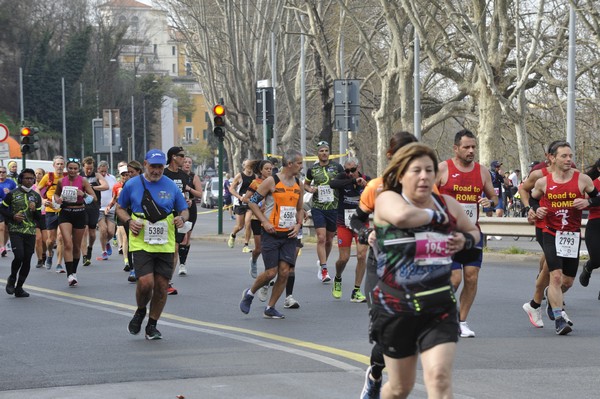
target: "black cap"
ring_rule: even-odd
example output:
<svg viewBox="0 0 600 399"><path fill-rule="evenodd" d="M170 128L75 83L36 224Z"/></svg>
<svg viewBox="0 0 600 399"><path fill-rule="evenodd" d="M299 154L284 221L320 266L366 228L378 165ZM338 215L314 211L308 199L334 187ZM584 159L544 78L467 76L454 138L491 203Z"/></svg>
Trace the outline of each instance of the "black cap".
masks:
<svg viewBox="0 0 600 399"><path fill-rule="evenodd" d="M169 149L167 153L167 163L170 163L172 159L172 155L173 156L184 150L184 148L180 146L174 146Z"/></svg>

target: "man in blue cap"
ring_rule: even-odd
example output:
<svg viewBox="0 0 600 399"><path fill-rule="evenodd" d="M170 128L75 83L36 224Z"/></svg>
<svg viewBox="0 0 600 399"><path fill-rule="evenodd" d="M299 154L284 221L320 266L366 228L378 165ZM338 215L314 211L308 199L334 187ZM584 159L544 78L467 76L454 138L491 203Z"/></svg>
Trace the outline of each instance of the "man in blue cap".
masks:
<svg viewBox="0 0 600 399"><path fill-rule="evenodd" d="M175 239L176 229L182 227L189 217L187 202L175 182L163 175L166 162L166 155L158 149L152 149L146 155L144 163L145 173L129 180L122 190L118 200L117 215L129 229L129 250L132 254L133 264L137 278L136 297L137 309L128 327L130 334L138 334L147 311L146 306L150 303L149 319L145 332L146 340L162 339L162 335L155 327L166 303L168 283L172 275L174 267ZM127 209L131 209L132 214L127 213ZM151 197L151 201L148 197L146 189ZM178 215L173 215L174 210Z"/></svg>

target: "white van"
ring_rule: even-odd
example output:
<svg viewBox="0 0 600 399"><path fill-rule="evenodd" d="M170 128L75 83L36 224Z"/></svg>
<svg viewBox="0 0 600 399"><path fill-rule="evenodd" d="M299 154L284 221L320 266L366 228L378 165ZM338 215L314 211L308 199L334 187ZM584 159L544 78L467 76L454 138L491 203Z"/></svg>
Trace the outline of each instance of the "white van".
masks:
<svg viewBox="0 0 600 399"><path fill-rule="evenodd" d="M54 172L53 162L51 161L40 160L26 159L26 167L34 170L38 168L42 168L46 173L50 172ZM23 168L23 163L22 159L8 159L4 160L0 160L0 164L7 167L9 162L14 160L17 164L17 171L20 172Z"/></svg>

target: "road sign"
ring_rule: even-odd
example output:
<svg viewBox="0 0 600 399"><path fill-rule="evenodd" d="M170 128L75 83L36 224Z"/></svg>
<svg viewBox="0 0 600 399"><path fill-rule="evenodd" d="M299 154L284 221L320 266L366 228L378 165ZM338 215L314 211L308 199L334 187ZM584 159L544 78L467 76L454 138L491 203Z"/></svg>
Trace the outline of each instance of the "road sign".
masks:
<svg viewBox="0 0 600 399"><path fill-rule="evenodd" d="M10 153L9 144L5 142L0 142L0 159L6 159L10 158Z"/></svg>
<svg viewBox="0 0 600 399"><path fill-rule="evenodd" d="M8 128L5 124L1 124L0 122L0 142L4 142L9 136L9 130Z"/></svg>
<svg viewBox="0 0 600 399"><path fill-rule="evenodd" d="M339 80L334 80L334 103L335 125L337 131L357 131L359 127L360 105L360 80L344 79Z"/></svg>
<svg viewBox="0 0 600 399"><path fill-rule="evenodd" d="M260 125L264 124L269 125L274 125L274 101L273 99L274 95L272 87L264 87L262 88L256 88L256 123ZM266 115L266 124L264 121Z"/></svg>

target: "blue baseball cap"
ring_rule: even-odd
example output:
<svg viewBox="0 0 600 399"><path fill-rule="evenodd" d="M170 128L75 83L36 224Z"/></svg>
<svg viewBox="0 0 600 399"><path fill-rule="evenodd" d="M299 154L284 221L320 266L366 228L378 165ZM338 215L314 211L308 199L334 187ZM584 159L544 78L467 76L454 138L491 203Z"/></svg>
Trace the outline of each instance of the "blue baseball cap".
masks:
<svg viewBox="0 0 600 399"><path fill-rule="evenodd" d="M151 150L147 152L145 159L149 164L154 165L166 165L167 161L166 155L160 150L158 149L151 149Z"/></svg>

